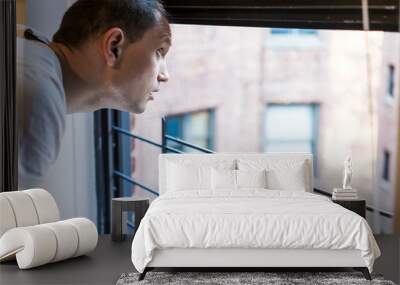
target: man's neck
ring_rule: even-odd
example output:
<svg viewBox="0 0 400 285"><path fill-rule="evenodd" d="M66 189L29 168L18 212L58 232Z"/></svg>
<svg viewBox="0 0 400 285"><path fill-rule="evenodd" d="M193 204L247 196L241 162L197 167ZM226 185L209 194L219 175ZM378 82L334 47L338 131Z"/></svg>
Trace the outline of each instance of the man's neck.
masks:
<svg viewBox="0 0 400 285"><path fill-rule="evenodd" d="M85 47L81 50L72 50L61 44L52 42L48 45L58 57L61 66L67 106L67 113L88 112L99 109L101 104L101 87L93 83L99 81L94 78L99 75L95 72L99 70L96 62L92 61L92 60L85 51Z"/></svg>

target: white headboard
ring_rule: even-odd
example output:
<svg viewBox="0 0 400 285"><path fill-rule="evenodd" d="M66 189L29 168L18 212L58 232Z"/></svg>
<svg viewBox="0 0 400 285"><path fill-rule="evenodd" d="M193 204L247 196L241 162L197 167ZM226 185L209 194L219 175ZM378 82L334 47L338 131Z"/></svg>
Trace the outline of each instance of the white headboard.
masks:
<svg viewBox="0 0 400 285"><path fill-rule="evenodd" d="M274 160L279 159L292 160L304 160L307 166L306 183L305 188L307 192L313 192L313 159L311 153L214 153L212 154L161 154L159 157L159 193L162 194L166 192L167 178L167 168L168 162L172 162L182 160L204 161L205 160L209 161L230 160L233 162L239 159L269 159Z"/></svg>

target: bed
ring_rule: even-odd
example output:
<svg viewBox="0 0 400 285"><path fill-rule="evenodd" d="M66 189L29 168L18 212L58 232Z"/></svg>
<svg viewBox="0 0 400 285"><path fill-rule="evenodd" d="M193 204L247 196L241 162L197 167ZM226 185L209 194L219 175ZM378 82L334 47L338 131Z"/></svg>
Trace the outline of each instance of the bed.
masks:
<svg viewBox="0 0 400 285"><path fill-rule="evenodd" d="M236 268L242 271L246 268L295 267L351 267L362 271L366 278L370 280L374 261L381 254L366 219L334 203L328 198L313 193L313 159L311 154L295 153L280 153L278 154L162 154L159 158L159 185L160 197L154 200L140 224L132 243L132 262L140 274L139 279L143 279L147 271L155 268L212 267Z"/></svg>

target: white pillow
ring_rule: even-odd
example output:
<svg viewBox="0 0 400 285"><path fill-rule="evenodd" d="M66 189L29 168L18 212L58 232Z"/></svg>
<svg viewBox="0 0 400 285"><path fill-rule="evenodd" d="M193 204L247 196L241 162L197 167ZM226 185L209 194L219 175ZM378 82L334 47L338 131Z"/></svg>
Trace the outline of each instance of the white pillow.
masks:
<svg viewBox="0 0 400 285"><path fill-rule="evenodd" d="M197 166L187 166L182 164L170 163L169 168L168 175L168 191L177 191L193 190L211 189L211 167Z"/></svg>
<svg viewBox="0 0 400 285"><path fill-rule="evenodd" d="M266 169L267 172L266 177L268 189L277 190L306 191L308 191L309 183L310 185L309 177L311 177L311 168L308 159L276 158L268 159L239 159L237 162L239 170L248 170L250 171Z"/></svg>
<svg viewBox="0 0 400 285"><path fill-rule="evenodd" d="M243 188L267 188L267 181L266 170L264 169L262 170L236 170L237 183L237 187L238 189Z"/></svg>
<svg viewBox="0 0 400 285"><path fill-rule="evenodd" d="M211 159L204 155L204 158L193 158L182 156L183 158L167 159L165 163L166 173L166 192L173 191L196 190L206 190L211 191L211 168L220 169L235 169L236 161L232 159Z"/></svg>
<svg viewBox="0 0 400 285"><path fill-rule="evenodd" d="M220 189L229 190L235 190L236 188L236 170L224 169L220 169L212 168L211 173L211 188L214 190L222 190Z"/></svg>
<svg viewBox="0 0 400 285"><path fill-rule="evenodd" d="M236 190L242 188L267 188L267 179L265 170L230 170L218 169L212 168L211 173L211 186L214 191L217 190L219 191L224 190Z"/></svg>
<svg viewBox="0 0 400 285"><path fill-rule="evenodd" d="M305 167L299 167L295 168L287 169L283 171L279 170L271 169L267 171L267 181L268 181L267 185L268 189L277 190L305 191L306 191L306 184L307 186Z"/></svg>

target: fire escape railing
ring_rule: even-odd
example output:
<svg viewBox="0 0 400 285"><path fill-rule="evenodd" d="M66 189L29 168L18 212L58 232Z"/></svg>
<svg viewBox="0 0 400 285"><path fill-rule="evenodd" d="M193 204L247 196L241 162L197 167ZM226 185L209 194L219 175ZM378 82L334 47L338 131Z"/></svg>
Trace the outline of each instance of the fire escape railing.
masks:
<svg viewBox="0 0 400 285"><path fill-rule="evenodd" d="M201 153L214 153L212 150L194 145L187 141L171 136L166 133L166 122L164 117L161 123L162 132L161 139L161 143L159 143L135 134L124 128L121 125L112 123L108 125L108 133L111 139L111 147L108 146L109 149L118 148L118 137L122 136L126 136L130 138L135 139L154 146L160 148L162 153L166 153L170 152L175 153L184 153L184 151L175 148L168 145L168 142L174 142L174 143L187 148L195 150ZM137 186L151 194L157 196L159 195L158 191L147 186L140 182L135 180L131 175L131 173L125 173L118 168L118 165L107 166L111 175L108 182L109 187L114 189L114 191L110 191L108 195L114 197L121 195L121 191L115 189L119 184L120 186L119 180L125 181L132 185ZM370 212L378 212L380 216L392 219L394 214L374 207L367 204L366 209ZM331 197L331 193L320 189L314 188L315 193L329 197ZM112 155L110 160L115 163L116 161ZM108 205L106 205L106 213L109 213ZM108 217L105 220L105 224L107 224ZM105 231L107 231L107 226L105 226Z"/></svg>
<svg viewBox="0 0 400 285"><path fill-rule="evenodd" d="M372 206L368 205L366 205L366 210L372 212L378 211L381 216L392 219L393 218L393 214L388 212L381 209L378 209ZM314 192L331 198L332 194L323 190L318 189L314 188Z"/></svg>
<svg viewBox="0 0 400 285"><path fill-rule="evenodd" d="M131 137L153 145L162 149L162 153L166 153L168 151L176 153L183 153L183 152L167 145L168 140L196 150L205 153L214 153L213 151L208 149L197 146L186 141L166 134L165 124L165 120L163 117L162 122L162 143L160 144L137 135L116 126L112 126L114 131ZM118 171L114 170L114 175L131 183L138 186L147 191L153 194L159 196L158 192L136 181L129 176ZM393 218L393 214L383 210L375 208L367 204L366 209L371 212L378 211L380 215L389 218ZM332 194L320 189L314 188L314 192L328 197L331 197Z"/></svg>
<svg viewBox="0 0 400 285"><path fill-rule="evenodd" d="M163 153L170 151L176 153L183 153L183 152L174 148L167 146L167 141L171 141L196 150L205 153L213 153L213 151L205 148L199 147L179 138L176 138L166 134L165 124L165 120L163 117L162 122L162 144L157 143L134 134L130 132L115 126L113 128L114 131L127 135L131 137L161 148ZM114 175L130 182L153 194L158 196L158 194L155 190L151 189L136 181L135 181L130 177L118 171L114 171ZM375 208L367 204L366 209L371 212L378 210L380 215L389 218L393 218L393 214L383 210ZM314 192L328 197L331 197L332 194L320 189L314 188Z"/></svg>
<svg viewBox="0 0 400 285"><path fill-rule="evenodd" d="M200 147L189 142L166 134L166 123L165 118L162 118L162 127L161 144L151 140L144 138L118 126L112 126L112 131L117 134L124 135L136 139L154 146L160 148L163 154L169 152L176 153L184 153L184 152L168 145L168 140L178 144L198 151L202 153L213 153L213 151L206 148ZM114 177L122 179L136 186L137 186L150 193L157 196L159 195L156 190L146 186L132 178L130 175L123 173L115 169L113 172Z"/></svg>
<svg viewBox="0 0 400 285"><path fill-rule="evenodd" d="M154 146L160 148L162 153L172 152L173 153L184 153L184 152L168 145L168 141L171 141L175 143L198 151L202 153L213 153L213 151L205 148L200 147L184 140L171 136L166 134L166 123L165 118L162 118L162 127L161 144L143 137L135 134L125 129L118 126L112 125L112 132L118 135L124 135L129 137L133 139L136 139ZM113 173L113 177L126 181L133 185L137 186L146 191L156 196L159 196L159 194L156 190L144 185L144 184L139 182L132 178L131 174L126 174L114 168ZM128 219L127 222L127 226L134 229L134 223Z"/></svg>

